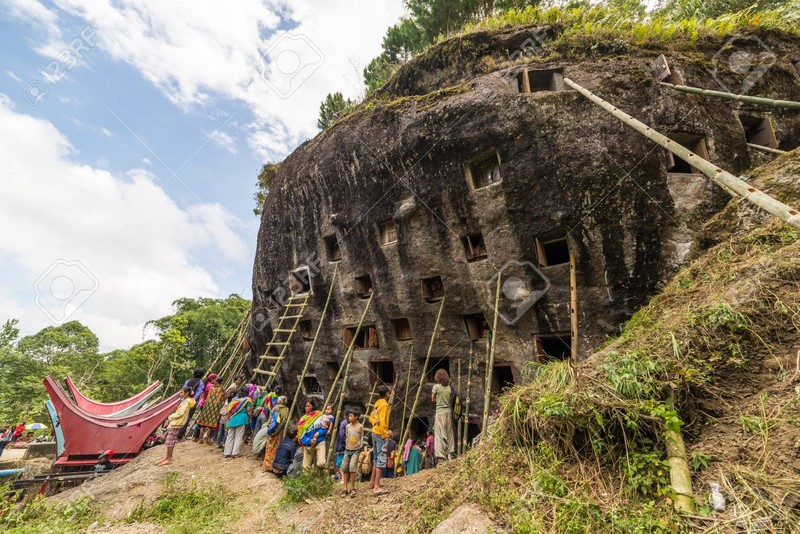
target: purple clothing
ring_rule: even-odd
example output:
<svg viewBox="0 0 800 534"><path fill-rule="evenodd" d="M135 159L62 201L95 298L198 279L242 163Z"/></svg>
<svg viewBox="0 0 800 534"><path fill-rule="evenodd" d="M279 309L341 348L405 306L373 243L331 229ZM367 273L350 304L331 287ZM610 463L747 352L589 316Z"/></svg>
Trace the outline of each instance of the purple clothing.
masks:
<svg viewBox="0 0 800 534"><path fill-rule="evenodd" d="M183 387L192 387L194 392L193 396L196 403L199 402L200 398L203 394L205 390L205 384L203 380L195 378L191 378L184 383Z"/></svg>
<svg viewBox="0 0 800 534"><path fill-rule="evenodd" d="M337 435L335 450L336 454L344 452L346 443L346 430L348 422L347 420L343 420L340 425Z"/></svg>

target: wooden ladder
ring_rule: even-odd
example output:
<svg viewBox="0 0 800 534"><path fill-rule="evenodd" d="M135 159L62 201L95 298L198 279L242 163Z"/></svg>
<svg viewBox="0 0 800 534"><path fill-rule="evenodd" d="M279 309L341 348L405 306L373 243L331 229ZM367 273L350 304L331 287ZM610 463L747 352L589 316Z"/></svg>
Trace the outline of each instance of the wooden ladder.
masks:
<svg viewBox="0 0 800 534"><path fill-rule="evenodd" d="M279 319L277 327L273 331L273 335L270 341L266 346L265 353L259 359L258 367L253 371L253 380L258 375L267 375L267 380L264 387L270 386L278 376L281 364L284 359L292 338L308 304L311 293L292 295L288 300ZM270 349L280 350L277 354L270 354ZM272 361L272 371L266 369Z"/></svg>

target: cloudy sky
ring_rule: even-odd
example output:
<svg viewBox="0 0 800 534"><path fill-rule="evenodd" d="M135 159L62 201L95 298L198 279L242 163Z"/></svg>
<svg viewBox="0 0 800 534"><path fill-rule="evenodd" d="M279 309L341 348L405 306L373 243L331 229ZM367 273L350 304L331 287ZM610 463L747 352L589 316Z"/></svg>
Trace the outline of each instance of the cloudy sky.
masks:
<svg viewBox="0 0 800 534"><path fill-rule="evenodd" d="M170 313L170 302L179 297L250 295L250 280L258 221L252 214L254 183L262 162L281 159L300 143L316 134L317 109L326 93L338 90L353 98L362 92L361 70L380 50L382 35L403 13L402 0L239 0L228 2L206 0L0 0L0 322L18 317L24 334L76 318L98 333L103 349L124 348L142 340L144 322Z"/></svg>

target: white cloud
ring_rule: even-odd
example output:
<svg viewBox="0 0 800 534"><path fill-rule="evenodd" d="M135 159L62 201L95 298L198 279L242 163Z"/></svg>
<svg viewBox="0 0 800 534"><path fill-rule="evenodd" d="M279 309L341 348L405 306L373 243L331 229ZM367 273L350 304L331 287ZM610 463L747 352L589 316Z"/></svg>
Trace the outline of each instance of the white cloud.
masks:
<svg viewBox="0 0 800 534"><path fill-rule="evenodd" d="M30 23L43 30L50 38L58 38L62 35L57 23L57 14L49 9L43 4L37 0L6 0L4 8L6 16Z"/></svg>
<svg viewBox="0 0 800 534"><path fill-rule="evenodd" d="M155 182L155 177L144 169L135 169L121 177L73 160L77 156L69 142L50 122L16 112L5 95L0 94L0 159L3 179L0 186L0 253L13 267L4 266L4 292L29 287L32 302L34 281L58 260L78 260L98 283L96 291L72 316L85 323L97 333L105 347L123 347L140 340L143 322L168 314L172 300L187 296L220 296L213 276L193 260L191 253L206 253L230 262L241 263L247 261L247 247L234 229L243 224L218 204L199 204L183 209L177 206ZM0 294L0 301L6 314L23 311L21 319L36 327L47 326L46 318L30 305L20 307L19 297ZM89 284L67 274L78 287Z"/></svg>
<svg viewBox="0 0 800 534"><path fill-rule="evenodd" d="M111 137L113 137L113 133L109 130L106 128L104 127L100 129L100 131L102 134L103 135L110 138Z"/></svg>
<svg viewBox="0 0 800 534"><path fill-rule="evenodd" d="M142 76L164 92L171 101L180 107L202 106L219 97L238 100L246 104L254 114L249 143L265 160L281 157L303 140L315 134L319 104L328 92L340 91L352 98L361 92L361 70L379 51L385 30L403 14L402 0L240 0L222 10L217 0L176 0L168 2L153 0L58 0L56 6L70 15L96 21L99 46L108 54L137 68ZM282 55L267 71L269 84L261 78L262 52L277 41L289 46L302 60L315 57L318 50L325 59L317 68L300 68L296 74L282 74L278 66L286 70L291 56ZM280 95L288 86L297 89L285 98ZM277 28L292 28L288 33Z"/></svg>
<svg viewBox="0 0 800 534"><path fill-rule="evenodd" d="M205 133L209 139L217 145L235 155L237 152L234 139L228 134L220 130Z"/></svg>
<svg viewBox="0 0 800 534"><path fill-rule="evenodd" d="M5 74L15 81L19 83L23 83L23 80L16 75L13 71L9 70L4 70Z"/></svg>

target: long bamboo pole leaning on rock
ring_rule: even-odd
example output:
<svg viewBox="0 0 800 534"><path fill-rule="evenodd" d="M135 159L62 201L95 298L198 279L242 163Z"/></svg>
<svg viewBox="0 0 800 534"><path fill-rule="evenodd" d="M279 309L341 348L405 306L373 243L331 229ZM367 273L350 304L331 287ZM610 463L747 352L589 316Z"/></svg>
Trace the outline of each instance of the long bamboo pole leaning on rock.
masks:
<svg viewBox="0 0 800 534"><path fill-rule="evenodd" d="M795 110L800 110L800 102L781 100L737 94L733 93L703 89L690 86L672 84L665 82L659 82L660 85L682 92L723 99L761 105L776 108L783 108Z"/></svg>
<svg viewBox="0 0 800 534"><path fill-rule="evenodd" d="M325 399L323 406L329 404L333 393L336 389L338 382L347 363L352 356L357 338L359 334L375 293L373 291L366 303L366 305L345 356L335 378L334 379L328 394Z"/></svg>
<svg viewBox="0 0 800 534"><path fill-rule="evenodd" d="M403 413L401 422L401 426L400 437L402 438L405 432L406 422L406 410L407 406L409 389L410 385L411 373L413 361L413 343L411 347L409 359L407 375L405 387L405 392L403 400ZM403 448L405 445L403 442Z"/></svg>
<svg viewBox="0 0 800 534"><path fill-rule="evenodd" d="M748 147L761 151L777 155L783 155L787 153L787 151L785 151L773 148L755 144L751 143L747 143Z"/></svg>
<svg viewBox="0 0 800 534"><path fill-rule="evenodd" d="M462 452L466 449L468 439L469 421L470 398L471 394L472 371L474 348L474 341L470 341L470 348L468 360L467 379L467 388L465 400L465 406L462 437Z"/></svg>
<svg viewBox="0 0 800 534"><path fill-rule="evenodd" d="M402 437L401 441L404 445L407 440L410 433L411 420L415 417L416 409L424 383L430 358L436 337L438 332L438 328L445 303L445 297L443 296L437 316L427 352L415 398L410 411L409 418L409 423L406 428Z"/></svg>
<svg viewBox="0 0 800 534"><path fill-rule="evenodd" d="M218 365L223 355L227 349L233 339L240 335L240 331L245 323L248 319L250 317L251 309L248 309L234 331L228 339L222 348L218 353L216 357L208 366L208 370L211 371ZM222 373L216 373L219 375Z"/></svg>
<svg viewBox="0 0 800 534"><path fill-rule="evenodd" d="M335 282L337 277L338 269L338 262L334 268L325 304L311 345L300 376L297 387L290 406L289 412L289 420L293 417L302 387L302 383L309 366L317 344L331 299ZM284 425L282 439L284 439L288 431L288 424Z"/></svg>
<svg viewBox="0 0 800 534"><path fill-rule="evenodd" d="M502 280L501 273L497 273L497 282L496 297L495 301L493 325L491 332L491 345L489 351L489 357L486 363L486 373L484 391L484 404L482 425L481 434L481 442L484 442L487 435L489 412L491 397L491 386L492 370L494 361L496 333L497 329L499 311L499 302ZM487 339L487 346L489 344Z"/></svg>
<svg viewBox="0 0 800 534"><path fill-rule="evenodd" d="M695 154L678 143L661 134L629 115L623 112L568 78L564 78L565 84L574 89L618 119L676 155L700 171L730 194L740 196L792 226L800 229L800 212L753 187L730 173L723 170Z"/></svg>
<svg viewBox="0 0 800 534"><path fill-rule="evenodd" d="M457 424L456 445L456 453L459 457L462 453L461 448L461 430L460 419ZM461 394L461 357L457 361L457 382L456 389L459 395Z"/></svg>
<svg viewBox="0 0 800 534"><path fill-rule="evenodd" d="M352 363L352 357L348 360L341 386L340 392L338 396L338 400L334 409L334 420L331 429L329 433L330 437L330 444L326 460L326 465L330 463L335 446L338 431L338 427L340 423L339 416L343 408L343 404L345 396L345 392L351 363Z"/></svg>

